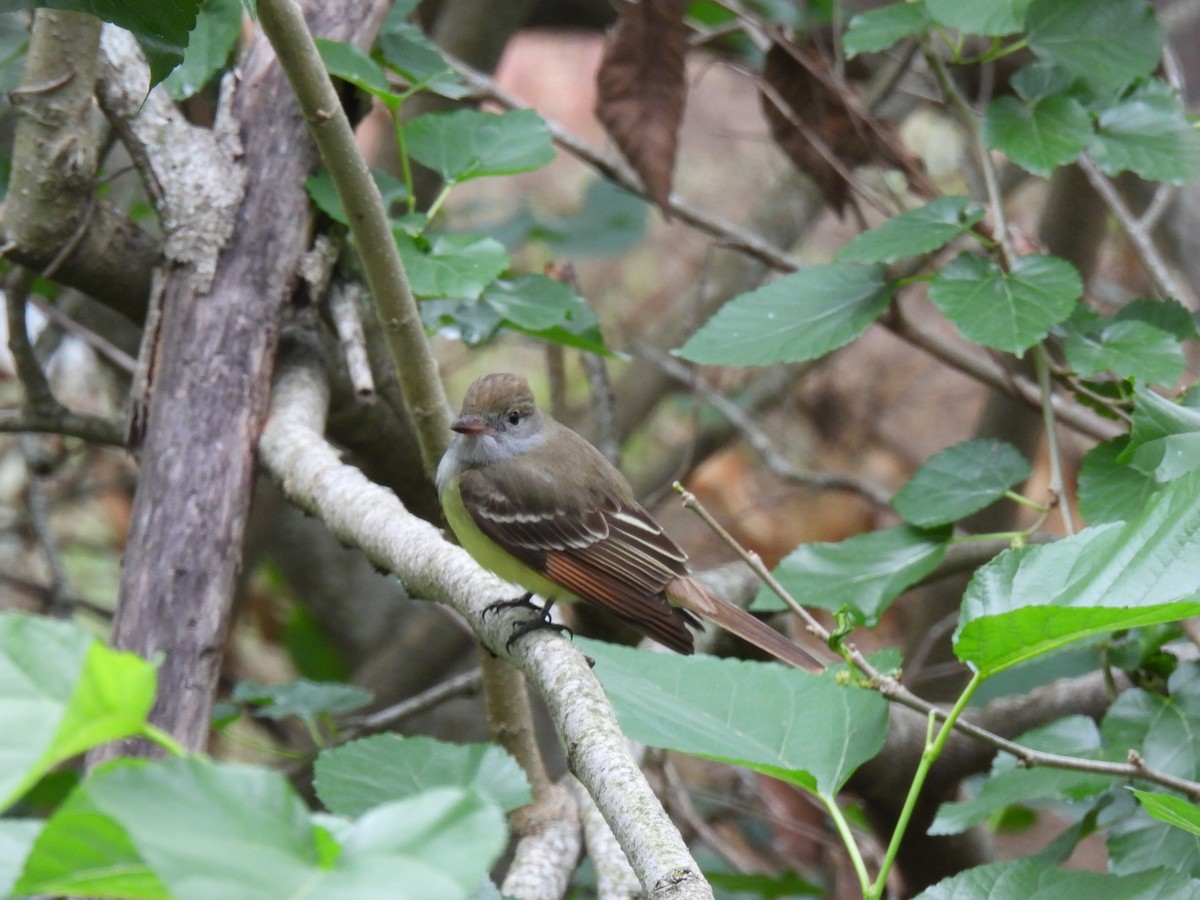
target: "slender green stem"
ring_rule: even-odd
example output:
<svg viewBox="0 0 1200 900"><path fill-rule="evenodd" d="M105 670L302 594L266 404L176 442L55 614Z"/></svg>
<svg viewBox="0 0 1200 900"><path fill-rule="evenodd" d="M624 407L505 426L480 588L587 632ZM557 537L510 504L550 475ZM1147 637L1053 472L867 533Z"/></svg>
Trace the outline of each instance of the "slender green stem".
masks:
<svg viewBox="0 0 1200 900"><path fill-rule="evenodd" d="M937 721L932 712L929 717L926 745L895 827L880 870L874 883L865 895L866 900L879 900L886 885L888 875L895 861L901 843L906 832L921 791L931 768L940 755L958 719L966 708L975 692L985 679L977 671L972 678L937 731L936 737L932 736Z"/></svg>
<svg viewBox="0 0 1200 900"><path fill-rule="evenodd" d="M1014 540L1027 538L1029 533L1025 530L1008 531L979 534L958 535L951 538L948 543L953 544L969 543L973 542L999 540Z"/></svg>
<svg viewBox="0 0 1200 900"><path fill-rule="evenodd" d="M184 757L189 755L187 750L173 738L170 734L154 725L147 723L143 727L142 736L174 756Z"/></svg>
<svg viewBox="0 0 1200 900"><path fill-rule="evenodd" d="M456 184L453 182L445 182L437 196L430 205L426 213L428 222L432 222L433 220L448 197L449 193Z"/></svg>
<svg viewBox="0 0 1200 900"><path fill-rule="evenodd" d="M865 897L872 888L869 874L863 857L844 814L836 802L836 796L830 796L819 794L819 798L825 806L846 849L860 883L860 887Z"/></svg>
<svg viewBox="0 0 1200 900"><path fill-rule="evenodd" d="M401 171L407 194L407 206L409 213L415 213L417 209L417 199L413 179L411 163L407 150L404 134L405 126L400 117L400 107L398 104L392 112L394 118L396 142L400 159Z"/></svg>
<svg viewBox="0 0 1200 900"><path fill-rule="evenodd" d="M1032 508L1040 512L1046 512L1047 506L1014 491L1009 490L1003 495L1008 499L1019 504Z"/></svg>

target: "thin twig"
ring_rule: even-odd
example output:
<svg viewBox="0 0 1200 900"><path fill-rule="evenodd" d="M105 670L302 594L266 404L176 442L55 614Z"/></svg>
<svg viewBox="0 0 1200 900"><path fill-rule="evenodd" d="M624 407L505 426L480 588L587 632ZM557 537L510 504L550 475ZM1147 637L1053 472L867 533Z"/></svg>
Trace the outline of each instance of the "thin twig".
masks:
<svg viewBox="0 0 1200 900"><path fill-rule="evenodd" d="M338 734L337 743L344 743L366 734L372 734L393 728L407 720L427 712L451 700L466 696L471 696L479 691L482 677L480 669L473 669L448 679L419 694L377 711L347 719Z"/></svg>
<svg viewBox="0 0 1200 900"><path fill-rule="evenodd" d="M50 511L39 479L38 452L31 437L27 434L22 434L19 441L22 455L26 465L26 504L29 524L49 569L50 583L43 612L56 617L68 617L75 605L76 593L71 584L62 556L57 537L50 523Z"/></svg>
<svg viewBox="0 0 1200 900"><path fill-rule="evenodd" d="M815 489L845 491L858 494L877 506L890 509L890 491L867 480L848 475L814 472L802 469L792 463L746 410L696 377L694 371L676 359L648 345L639 345L635 350L636 355L658 367L675 379L697 392L711 405L724 416L761 458L771 472L781 479Z"/></svg>
<svg viewBox="0 0 1200 900"><path fill-rule="evenodd" d="M620 465L620 442L618 436L615 411L616 407L615 395L605 359L597 354L582 353L580 360L589 384L595 430L596 445L615 467Z"/></svg>
<svg viewBox="0 0 1200 900"><path fill-rule="evenodd" d="M1077 162L1089 182L1104 201L1136 249L1143 264L1158 288L1165 296L1174 298L1192 310L1200 309L1200 301L1183 283L1177 280L1155 244L1146 223L1133 214L1109 178L1105 176L1087 154L1082 154Z"/></svg>
<svg viewBox="0 0 1200 900"><path fill-rule="evenodd" d="M376 391L374 379L370 364L362 316L362 308L366 299L364 286L354 279L339 279L330 288L327 295L328 308L338 339L352 387L359 402L369 404L374 402Z"/></svg>
<svg viewBox="0 0 1200 900"><path fill-rule="evenodd" d="M81 340L119 369L130 374L136 370L137 360L107 339L73 319L56 306L39 296L35 295L30 298L30 302L60 328Z"/></svg>

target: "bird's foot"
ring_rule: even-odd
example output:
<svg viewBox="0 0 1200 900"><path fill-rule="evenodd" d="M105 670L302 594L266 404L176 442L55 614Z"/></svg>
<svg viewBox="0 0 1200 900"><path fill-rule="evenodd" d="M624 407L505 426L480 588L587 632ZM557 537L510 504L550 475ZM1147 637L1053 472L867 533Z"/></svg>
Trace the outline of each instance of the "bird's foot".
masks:
<svg viewBox="0 0 1200 900"><path fill-rule="evenodd" d="M561 635L565 634L568 637L573 637L573 633L568 626L549 620L549 604L547 607L539 617L521 622L515 626L511 635L505 644L506 650L510 652L515 641L533 632L545 629L551 630Z"/></svg>
<svg viewBox="0 0 1200 900"><path fill-rule="evenodd" d="M533 592L528 592L517 598L498 601L488 604L484 609L482 614L484 619L490 613L503 609L518 608L527 608L540 613L544 610L532 601Z"/></svg>

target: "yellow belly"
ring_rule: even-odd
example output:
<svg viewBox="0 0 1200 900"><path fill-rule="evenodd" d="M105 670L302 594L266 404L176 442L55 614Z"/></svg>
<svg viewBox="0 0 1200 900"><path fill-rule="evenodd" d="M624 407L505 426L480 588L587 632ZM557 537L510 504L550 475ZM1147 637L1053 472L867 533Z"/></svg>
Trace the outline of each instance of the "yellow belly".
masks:
<svg viewBox="0 0 1200 900"><path fill-rule="evenodd" d="M501 548L479 529L464 505L455 480L440 493L440 499L448 524L463 548L483 567L504 580L520 586L523 590L532 592L547 600L566 601L574 599L572 594L540 574Z"/></svg>

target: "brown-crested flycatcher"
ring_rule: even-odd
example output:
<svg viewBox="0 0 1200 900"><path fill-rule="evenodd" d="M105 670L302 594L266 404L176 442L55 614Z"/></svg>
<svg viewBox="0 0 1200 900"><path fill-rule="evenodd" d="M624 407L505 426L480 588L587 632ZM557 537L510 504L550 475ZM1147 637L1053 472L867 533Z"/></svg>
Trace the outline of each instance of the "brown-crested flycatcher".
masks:
<svg viewBox="0 0 1200 900"><path fill-rule="evenodd" d="M484 567L546 600L538 626L546 621L552 603L580 598L601 607L671 649L686 654L693 652L693 636L686 626L699 627L698 614L787 663L812 670L821 666L799 647L745 611L715 596L690 576L686 555L637 501L625 478L589 442L539 410L527 381L511 373L482 376L468 388L460 415L450 427L458 434L439 465L436 485L449 524L463 547ZM532 629L526 626L515 631L513 639Z"/></svg>

